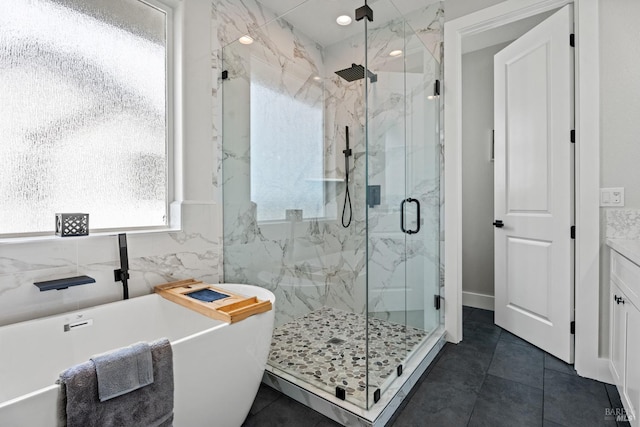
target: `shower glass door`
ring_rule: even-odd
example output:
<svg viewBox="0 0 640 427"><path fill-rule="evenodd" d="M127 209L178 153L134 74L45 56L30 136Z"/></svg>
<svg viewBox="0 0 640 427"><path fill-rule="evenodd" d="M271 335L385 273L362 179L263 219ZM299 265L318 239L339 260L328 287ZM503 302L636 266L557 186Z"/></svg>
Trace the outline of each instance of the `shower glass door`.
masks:
<svg viewBox="0 0 640 427"><path fill-rule="evenodd" d="M439 289L439 179L438 99L433 96L434 81L438 78L439 64L403 17L390 2L375 2L376 17L384 16L386 21L367 23L367 66L377 79L367 82L366 116L367 144L367 202L366 207L367 255L368 369L368 407L372 407L386 393L394 393L394 380L401 375L408 360L439 324L439 316L433 304Z"/></svg>
<svg viewBox="0 0 640 427"><path fill-rule="evenodd" d="M292 8L280 0L259 1L262 25L246 27L222 49L222 125L223 253L224 281L232 283L247 283L264 287L276 294L275 325L267 371L331 401L342 400L358 408L374 408L379 399L389 395L399 371L439 323L432 301L439 287L439 178L438 101L430 97L439 66L390 0L371 2L373 22L365 18L340 29L334 19L339 14L351 15L364 4L362 0L305 1ZM309 25L310 15L327 24L319 29Z"/></svg>
<svg viewBox="0 0 640 427"><path fill-rule="evenodd" d="M340 2L308 1L281 13L287 2L275 1L261 2L260 12L266 23L225 46L222 53L223 140L222 163L224 222L224 281L248 283L268 288L276 295L275 327L267 371L328 399L341 399L360 408L366 407L366 340L365 175L365 77L360 71L365 63L365 24L358 22L338 33L327 29L335 27L335 15L352 12L362 5L361 0L344 0ZM326 30L313 32L308 26L310 16L328 18ZM345 158L348 132L350 156Z"/></svg>

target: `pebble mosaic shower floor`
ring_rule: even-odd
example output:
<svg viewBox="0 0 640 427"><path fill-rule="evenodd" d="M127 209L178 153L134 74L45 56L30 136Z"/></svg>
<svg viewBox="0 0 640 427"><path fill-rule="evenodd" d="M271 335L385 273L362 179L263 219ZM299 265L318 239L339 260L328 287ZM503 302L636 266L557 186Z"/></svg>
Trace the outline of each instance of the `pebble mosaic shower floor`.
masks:
<svg viewBox="0 0 640 427"><path fill-rule="evenodd" d="M362 407L366 407L366 371L367 367L366 346L365 316L331 308L324 307L279 327L274 330L269 359L270 365L332 394L338 385L346 390L346 400ZM369 333L371 338L369 342L369 401L373 405L373 394L377 388L381 388L385 382L390 383L391 377L396 375L397 366L405 361L405 353L409 353L429 334L422 330L377 319L369 318Z"/></svg>

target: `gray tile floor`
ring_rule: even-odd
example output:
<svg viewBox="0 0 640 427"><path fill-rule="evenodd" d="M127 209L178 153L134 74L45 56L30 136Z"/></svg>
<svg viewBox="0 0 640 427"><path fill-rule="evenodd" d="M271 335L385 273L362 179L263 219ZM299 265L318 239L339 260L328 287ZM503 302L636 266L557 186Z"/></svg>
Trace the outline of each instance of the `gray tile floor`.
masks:
<svg viewBox="0 0 640 427"><path fill-rule="evenodd" d="M629 426L606 415L606 408L623 408L616 388L610 385L579 377L572 367L493 324L493 312L464 307L464 341L457 345L447 344L421 379L389 425L394 427L415 426L453 427L458 426L537 426L550 427ZM339 426L335 422L270 388L262 385L244 426L318 426Z"/></svg>

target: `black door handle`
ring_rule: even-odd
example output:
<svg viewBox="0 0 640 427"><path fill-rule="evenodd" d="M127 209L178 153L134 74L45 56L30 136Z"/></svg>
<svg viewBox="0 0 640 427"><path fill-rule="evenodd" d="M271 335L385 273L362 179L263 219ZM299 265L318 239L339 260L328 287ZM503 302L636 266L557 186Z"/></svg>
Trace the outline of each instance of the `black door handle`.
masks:
<svg viewBox="0 0 640 427"><path fill-rule="evenodd" d="M415 234L419 232L420 230L420 220L421 222L420 215L420 204L418 200L413 198L409 198L408 197L407 202L411 203L415 203L417 207L417 211L416 222L417 225L415 230L408 230L407 233L410 234Z"/></svg>
<svg viewBox="0 0 640 427"><path fill-rule="evenodd" d="M402 200L400 209L401 211L401 229L404 233L409 234L417 234L420 230L420 220L421 222L420 213L420 204L418 200L411 198L406 198L408 199ZM405 229L404 218L404 207L407 202L410 203L415 203L417 207L417 215L416 219L417 221L417 225L415 230L409 230Z"/></svg>
<svg viewBox="0 0 640 427"><path fill-rule="evenodd" d="M495 220L493 223L494 226L498 228L500 228L504 227L504 224L502 220Z"/></svg>
<svg viewBox="0 0 640 427"><path fill-rule="evenodd" d="M404 209L405 203L408 201L405 199L403 200L402 200L400 208L401 224L401 231L405 233L407 233L407 230L405 229L404 222Z"/></svg>

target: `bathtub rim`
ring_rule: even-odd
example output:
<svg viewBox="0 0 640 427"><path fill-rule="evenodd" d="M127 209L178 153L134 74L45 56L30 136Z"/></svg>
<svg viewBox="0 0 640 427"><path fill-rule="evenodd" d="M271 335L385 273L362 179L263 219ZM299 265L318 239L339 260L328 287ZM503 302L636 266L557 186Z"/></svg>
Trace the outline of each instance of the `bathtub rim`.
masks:
<svg viewBox="0 0 640 427"><path fill-rule="evenodd" d="M85 311L106 307L116 304L132 304L142 298L147 298L152 299L151 297L155 296L165 299L157 293L153 292L152 293L136 296L125 300L121 299L114 301L89 306L72 310L31 319L0 325L0 329L18 327L24 325L28 325L37 322L61 316L69 316L81 313ZM275 302L276 298L272 291L259 285L235 283L219 283L211 285L224 289L227 287L232 286L228 291L233 291L233 287L250 287L257 288L266 293L268 298L272 302L272 306ZM223 326L229 323L221 321ZM216 319L209 318L213 321L216 321Z"/></svg>
<svg viewBox="0 0 640 427"><path fill-rule="evenodd" d="M10 324L1 326L0 329L16 327L58 317L71 315L77 313L98 308L107 307L116 304L132 302L139 298L160 299L168 303L175 304L185 310L194 311L163 298L160 294L152 293L124 300L119 300L103 304L100 304L82 309L75 310ZM61 385L55 383L0 402L0 410L28 399L37 397L44 394L58 391ZM233 324L209 318L213 322L220 322L210 327L187 335L170 342L172 347L225 327L233 326ZM235 288L258 288L262 290L273 304L275 304L275 295L269 290L256 285L233 283L216 284L216 286L233 292ZM275 317L275 307L272 307L271 314ZM260 299L264 296L258 296Z"/></svg>

